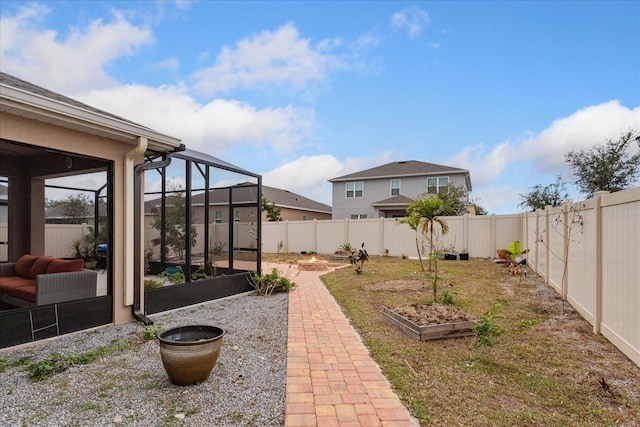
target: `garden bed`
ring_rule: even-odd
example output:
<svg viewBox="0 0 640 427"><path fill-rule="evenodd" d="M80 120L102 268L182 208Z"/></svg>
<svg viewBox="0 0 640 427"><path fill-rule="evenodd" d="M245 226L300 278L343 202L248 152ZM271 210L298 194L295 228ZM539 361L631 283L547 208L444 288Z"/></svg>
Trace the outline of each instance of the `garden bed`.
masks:
<svg viewBox="0 0 640 427"><path fill-rule="evenodd" d="M393 310L384 306L383 315L385 321L399 330L412 339L419 341L425 341L446 338L454 338L472 335L474 334L472 329L477 323L472 320L462 311L454 306L437 304L414 304L393 309Z"/></svg>

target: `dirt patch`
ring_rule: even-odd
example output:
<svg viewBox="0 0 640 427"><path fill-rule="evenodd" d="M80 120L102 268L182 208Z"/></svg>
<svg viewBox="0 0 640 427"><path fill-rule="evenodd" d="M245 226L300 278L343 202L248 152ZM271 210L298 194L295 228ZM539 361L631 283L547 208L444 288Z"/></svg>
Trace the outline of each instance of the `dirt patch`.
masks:
<svg viewBox="0 0 640 427"><path fill-rule="evenodd" d="M460 322L474 320L459 308L453 306L436 303L430 304L413 304L399 307L392 309L398 314L406 318L419 326L425 326L433 324L438 324Z"/></svg>

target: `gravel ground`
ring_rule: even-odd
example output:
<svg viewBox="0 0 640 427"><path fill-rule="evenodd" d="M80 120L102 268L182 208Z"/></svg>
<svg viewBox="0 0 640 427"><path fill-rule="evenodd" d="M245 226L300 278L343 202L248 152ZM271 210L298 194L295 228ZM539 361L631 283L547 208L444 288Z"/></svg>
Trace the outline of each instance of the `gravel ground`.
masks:
<svg viewBox="0 0 640 427"><path fill-rule="evenodd" d="M161 363L158 340L145 340L145 327L135 323L82 332L20 349L0 350L0 426L267 426L278 426L284 424L286 373L287 293L268 297L247 294L153 316L154 322L164 330L188 324L211 324L225 329L222 349L217 363L208 379L200 384L183 387L172 385ZM79 355L108 345L114 341L127 344L124 349L86 364L77 364L44 380L36 381L29 378L28 365L48 358L57 353L66 356ZM30 357L26 362L19 362L23 357Z"/></svg>

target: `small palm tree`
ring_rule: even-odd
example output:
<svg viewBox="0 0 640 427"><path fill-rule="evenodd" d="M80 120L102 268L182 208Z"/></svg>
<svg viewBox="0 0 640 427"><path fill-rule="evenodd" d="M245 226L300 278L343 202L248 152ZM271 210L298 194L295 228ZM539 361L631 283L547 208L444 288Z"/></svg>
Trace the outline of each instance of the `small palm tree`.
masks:
<svg viewBox="0 0 640 427"><path fill-rule="evenodd" d="M448 225L445 220L441 218L443 211L444 205L442 201L438 196L423 195L409 203L406 210L408 219L414 217L420 218L417 228L424 233L429 233L430 248L429 265L428 271L432 271L431 260L434 254L434 243L433 239L434 231L434 225L439 224L443 235L447 234L448 230ZM416 221L414 219L408 221ZM410 226L411 224L407 222Z"/></svg>
<svg viewBox="0 0 640 427"><path fill-rule="evenodd" d="M421 216L416 214L407 214L409 215L399 220L398 219L398 223L404 223L408 225L411 229L415 231L415 242L419 260L421 269L421 272L424 272L424 267L421 255L418 236L418 228L422 220Z"/></svg>

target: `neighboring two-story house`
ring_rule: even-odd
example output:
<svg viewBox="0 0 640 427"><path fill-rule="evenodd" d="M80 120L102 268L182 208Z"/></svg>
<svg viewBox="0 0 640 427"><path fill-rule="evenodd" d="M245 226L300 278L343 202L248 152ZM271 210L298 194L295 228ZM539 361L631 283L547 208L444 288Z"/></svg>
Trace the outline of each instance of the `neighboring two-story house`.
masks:
<svg viewBox="0 0 640 427"><path fill-rule="evenodd" d="M328 180L332 183L332 219L355 219L404 217L407 204L417 197L423 194L437 194L440 188L449 184L460 186L466 189L467 195L472 189L469 170L412 160L394 162Z"/></svg>

